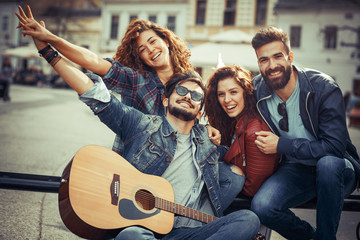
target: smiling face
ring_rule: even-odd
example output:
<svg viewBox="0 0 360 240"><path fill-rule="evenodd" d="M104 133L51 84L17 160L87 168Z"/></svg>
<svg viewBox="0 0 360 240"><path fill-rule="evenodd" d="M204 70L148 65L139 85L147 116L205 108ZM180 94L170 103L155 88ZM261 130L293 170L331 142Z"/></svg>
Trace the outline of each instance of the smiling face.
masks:
<svg viewBox="0 0 360 240"><path fill-rule="evenodd" d="M260 71L264 79L266 84L275 90L283 89L289 81L292 73L293 52L289 52L288 54L284 45L281 41L275 41L270 43L269 43L262 46L257 49L256 52L258 59L258 63Z"/></svg>
<svg viewBox="0 0 360 240"><path fill-rule="evenodd" d="M144 63L155 70L163 68L167 68L171 66L169 51L169 44L161 38L152 30L147 30L142 32L137 39L137 51L140 57Z"/></svg>
<svg viewBox="0 0 360 240"><path fill-rule="evenodd" d="M217 93L218 100L220 104L223 109L227 114L229 117L234 118L238 117L243 110L245 105L244 96L244 90L237 82L234 78L226 78L218 82Z"/></svg>
<svg viewBox="0 0 360 240"><path fill-rule="evenodd" d="M170 114L182 120L186 121L190 121L195 119L198 115L200 111L201 107L201 102L194 101L191 97L191 93L189 92L184 96L179 95L176 91L175 88L172 94L171 94L169 98L165 98L164 101L164 106L169 108L168 109L169 113ZM178 85L186 87L188 90L192 91L196 91L202 94L204 94L204 93L202 89L197 83L189 81L180 84Z"/></svg>

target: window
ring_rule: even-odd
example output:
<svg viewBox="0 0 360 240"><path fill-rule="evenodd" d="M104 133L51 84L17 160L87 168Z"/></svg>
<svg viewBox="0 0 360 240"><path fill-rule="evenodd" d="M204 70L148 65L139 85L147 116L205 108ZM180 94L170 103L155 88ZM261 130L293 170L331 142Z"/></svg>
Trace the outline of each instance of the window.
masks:
<svg viewBox="0 0 360 240"><path fill-rule="evenodd" d="M119 20L119 16L117 15L112 15L111 19L111 23L110 38L113 39L117 39L118 37L118 32Z"/></svg>
<svg viewBox="0 0 360 240"><path fill-rule="evenodd" d="M327 26L325 29L325 35L324 44L325 49L336 49L337 45L337 30L338 30L336 26Z"/></svg>
<svg viewBox="0 0 360 240"><path fill-rule="evenodd" d="M148 19L149 19L149 21L156 23L157 21L157 16L155 15L150 15Z"/></svg>
<svg viewBox="0 0 360 240"><path fill-rule="evenodd" d="M258 26L264 26L266 24L267 6L267 0L257 0L256 3L256 9L255 24Z"/></svg>
<svg viewBox="0 0 360 240"><path fill-rule="evenodd" d="M175 28L176 16L168 16L167 23L167 28L172 31L175 32Z"/></svg>
<svg viewBox="0 0 360 240"><path fill-rule="evenodd" d="M300 47L301 31L301 26L291 26L290 29L290 41L291 47L299 48Z"/></svg>
<svg viewBox="0 0 360 240"><path fill-rule="evenodd" d="M129 20L129 24L132 20L137 19L137 15L130 15Z"/></svg>
<svg viewBox="0 0 360 240"><path fill-rule="evenodd" d="M9 28L9 16L3 16L2 19L2 31L4 32L8 32Z"/></svg>
<svg viewBox="0 0 360 240"><path fill-rule="evenodd" d="M205 0L199 0L197 1L196 12L196 25L203 25L205 24L206 8L207 1Z"/></svg>
<svg viewBox="0 0 360 240"><path fill-rule="evenodd" d="M224 26L230 26L235 25L236 7L236 0L227 0L226 3L226 5L224 13Z"/></svg>

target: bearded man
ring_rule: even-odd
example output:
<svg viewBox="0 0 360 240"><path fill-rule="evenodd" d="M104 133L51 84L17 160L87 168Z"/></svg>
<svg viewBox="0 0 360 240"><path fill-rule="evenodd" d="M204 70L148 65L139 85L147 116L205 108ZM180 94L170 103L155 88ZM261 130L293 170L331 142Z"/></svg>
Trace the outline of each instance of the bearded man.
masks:
<svg viewBox="0 0 360 240"><path fill-rule="evenodd" d="M290 42L287 34L283 30L273 27L269 27L259 31L252 40L252 45L256 52L260 74L253 79L254 91L257 101L258 111L273 132L262 131L257 133L256 145L263 152L267 154L280 153L282 157L279 168L262 186L253 199L251 208L259 217L262 224L276 231L287 239L336 239L336 234L341 214L344 198L354 190L360 174L359 158L355 148L350 139L347 128L343 96L337 83L329 76L316 70L299 68L293 65L294 55L290 48ZM317 207L316 228L297 217L289 208L295 207L314 198L317 197Z"/></svg>

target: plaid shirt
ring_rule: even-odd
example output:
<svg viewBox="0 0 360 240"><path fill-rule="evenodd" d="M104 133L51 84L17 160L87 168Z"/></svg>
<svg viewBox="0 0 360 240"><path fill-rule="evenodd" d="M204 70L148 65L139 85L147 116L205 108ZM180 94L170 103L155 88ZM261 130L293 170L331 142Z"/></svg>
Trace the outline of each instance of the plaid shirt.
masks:
<svg viewBox="0 0 360 240"><path fill-rule="evenodd" d="M165 88L157 75L151 72L145 71L144 75L137 71L136 71L131 68L125 67L117 61L107 58L106 60L112 63L112 66L107 74L103 76L103 80L109 90L111 90L121 95L122 102L127 105L135 108L146 114L157 115L165 115L165 108L162 102L162 98ZM113 147L113 151L117 152L118 154L122 155L124 146L119 136L116 136Z"/></svg>

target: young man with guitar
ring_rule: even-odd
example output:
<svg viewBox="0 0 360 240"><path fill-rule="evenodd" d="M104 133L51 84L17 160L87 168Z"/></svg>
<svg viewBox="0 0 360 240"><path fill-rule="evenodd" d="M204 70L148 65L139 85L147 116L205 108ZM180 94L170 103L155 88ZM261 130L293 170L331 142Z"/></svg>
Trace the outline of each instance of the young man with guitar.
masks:
<svg viewBox="0 0 360 240"><path fill-rule="evenodd" d="M158 116L146 115L131 107L124 105L115 97L111 95L98 75L92 74L86 75L62 58L46 43L33 39L40 53L75 91L80 95L80 99L86 103L99 118L105 124L123 139L125 150L123 157L133 166L142 173L160 176L170 182L175 191L174 206L166 200L165 209L177 213L176 217L168 220L170 226L169 230L158 231L161 235L155 234L156 228L135 221L143 219L150 221L156 221L151 216L160 214L160 210L153 211L152 203L139 201L140 195L151 194L151 188L146 188L147 182L138 183L143 187L132 189L134 201L127 201L123 198L119 203L117 197L124 191L122 179L118 180L114 173L114 185L120 185L111 195L115 196L112 203L118 210L117 215L121 215L124 221L133 220L133 224L123 230L116 236L115 240L132 239L238 239L251 240L257 235L260 223L258 217L252 212L248 210L241 210L222 216L221 198L219 182L219 162L226 149L216 146L210 141L206 127L199 124L194 124L196 118L200 117L204 99L204 88L200 76L193 72L174 76L166 85L163 103L167 110L166 116ZM86 219L86 214L80 214L79 218ZM75 181L70 174L70 181ZM207 217L199 218L199 214ZM163 224L159 219L158 225ZM81 210L74 210L79 214ZM73 205L76 202L73 196ZM140 211L141 206L145 211ZM155 201L155 207L159 204ZM154 198L158 198L156 193ZM177 211L172 210L177 207ZM122 205L124 201L126 206Z"/></svg>

